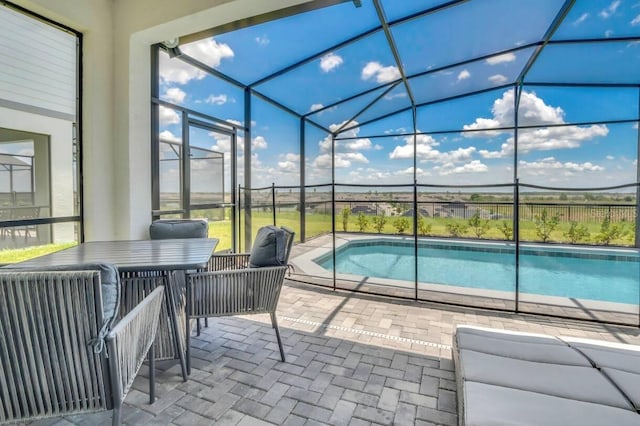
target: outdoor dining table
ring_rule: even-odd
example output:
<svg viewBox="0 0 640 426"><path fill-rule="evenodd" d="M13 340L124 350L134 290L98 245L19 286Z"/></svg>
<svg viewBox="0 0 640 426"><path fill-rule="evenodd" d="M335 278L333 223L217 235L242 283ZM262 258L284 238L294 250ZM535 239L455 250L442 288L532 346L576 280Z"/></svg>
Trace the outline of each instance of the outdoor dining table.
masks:
<svg viewBox="0 0 640 426"><path fill-rule="evenodd" d="M101 241L85 242L73 247L7 266L7 268L39 268L69 266L86 263L110 263L116 265L123 276L133 273L166 273L166 285L165 298L168 316L175 347L182 371L183 379L187 379L185 356L186 337L182 331L184 322L179 319L186 317L185 309L184 290L172 272L205 268L219 240L210 238L191 238L184 239Z"/></svg>

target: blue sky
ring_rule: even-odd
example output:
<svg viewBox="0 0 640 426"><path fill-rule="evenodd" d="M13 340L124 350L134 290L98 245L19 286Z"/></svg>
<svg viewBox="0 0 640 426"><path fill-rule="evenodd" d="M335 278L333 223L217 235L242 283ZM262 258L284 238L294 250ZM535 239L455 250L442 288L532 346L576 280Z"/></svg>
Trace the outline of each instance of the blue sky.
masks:
<svg viewBox="0 0 640 426"><path fill-rule="evenodd" d="M413 170L414 136L401 135L413 131L412 111L405 111L375 122L370 120L411 106L408 88L400 81L400 71L380 26L372 1L364 0L358 9L351 2L231 32L181 46L182 51L243 83L252 85L274 72L320 52L325 53L280 76L254 86L256 90L335 132L379 95L379 101L354 119L336 141L336 181L342 183L412 183L415 176L419 183L454 185L513 182L514 131L497 129L514 125L514 83L561 7L564 1L473 0L390 27L405 74L409 77L409 89L417 104L428 103L417 110L416 127L419 132L439 132L416 136L416 166ZM639 39L578 44L551 44L546 46L527 75L519 106L519 125L538 127L518 130L518 166L520 182L553 186L582 187L626 184L636 182L639 89L640 77L640 0L578 0L551 40L575 40L585 38L635 37ZM300 156L299 119L255 97L252 102L252 185L299 185ZM173 58L160 54L160 98L234 123L244 123L244 91ZM306 125L306 184L330 183L331 141L328 132ZM444 2L439 1L382 0L388 23ZM229 140L222 135L196 131L190 143L229 154ZM173 110L161 108L161 135L168 140L180 141L180 118ZM544 87L545 83L626 84L630 87ZM172 188L176 172L168 164L163 173L164 188ZM330 49L334 45L366 31L372 34L342 48ZM372 88L373 92L329 108L333 104ZM485 92L444 102L435 101L478 91ZM637 120L633 122L609 123L616 120ZM245 160L240 156L240 171Z"/></svg>

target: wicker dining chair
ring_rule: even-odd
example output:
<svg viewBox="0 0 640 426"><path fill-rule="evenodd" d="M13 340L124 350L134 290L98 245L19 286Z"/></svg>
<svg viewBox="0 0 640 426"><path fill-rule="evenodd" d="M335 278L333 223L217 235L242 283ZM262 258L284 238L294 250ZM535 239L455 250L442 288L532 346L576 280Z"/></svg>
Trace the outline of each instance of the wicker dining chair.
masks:
<svg viewBox="0 0 640 426"><path fill-rule="evenodd" d="M267 226L259 230L251 253L212 255L207 270L187 274L187 332L190 328L190 319L212 317L269 313L276 336L282 362L286 360L276 316L277 303L288 267L288 261L295 235L294 231L284 227ZM187 370L190 374L190 355L189 332L187 333Z"/></svg>
<svg viewBox="0 0 640 426"><path fill-rule="evenodd" d="M154 361L153 346L164 292L162 286L151 293L123 318L117 319L118 306L120 301L120 285L117 268L103 264L95 269L78 266L78 270L0 270L0 424L22 422L53 417L112 410L112 425L120 425L122 404L145 358L149 355L150 369L150 400L154 400Z"/></svg>

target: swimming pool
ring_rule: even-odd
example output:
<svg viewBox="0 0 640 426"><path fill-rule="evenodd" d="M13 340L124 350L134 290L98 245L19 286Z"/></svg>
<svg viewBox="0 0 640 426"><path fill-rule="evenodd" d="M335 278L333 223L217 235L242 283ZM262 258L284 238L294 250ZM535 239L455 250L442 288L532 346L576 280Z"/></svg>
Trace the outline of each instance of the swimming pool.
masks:
<svg viewBox="0 0 640 426"><path fill-rule="evenodd" d="M545 247L532 245L520 245L519 292L530 294L631 304L638 304L640 290L640 258L634 250L613 250L586 248ZM513 244L420 241L418 245L418 282L451 286L461 288L471 288L515 292L515 248ZM351 241L336 249L336 273L414 282L414 242L389 239ZM313 260L326 270L333 271L333 258L330 252Z"/></svg>

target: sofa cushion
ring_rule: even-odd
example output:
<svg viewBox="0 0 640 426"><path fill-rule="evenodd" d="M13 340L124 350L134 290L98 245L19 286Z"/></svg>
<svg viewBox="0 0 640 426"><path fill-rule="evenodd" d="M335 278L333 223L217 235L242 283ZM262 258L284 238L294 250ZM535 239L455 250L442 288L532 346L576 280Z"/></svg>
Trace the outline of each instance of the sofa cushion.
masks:
<svg viewBox="0 0 640 426"><path fill-rule="evenodd" d="M567 344L581 352L592 361L593 365L599 368L606 367L610 367L631 372L636 374L640 374L640 346L578 338L561 337Z"/></svg>
<svg viewBox="0 0 640 426"><path fill-rule="evenodd" d="M461 349L467 349L485 353L529 361L582 366L591 366L590 362L582 355L558 339L549 336L519 333L504 333L500 330L489 331L485 329L459 326L454 337L454 345Z"/></svg>
<svg viewBox="0 0 640 426"><path fill-rule="evenodd" d="M151 240L166 239L197 238L208 238L208 224L206 220L201 220L161 220L155 221L150 225L149 230Z"/></svg>
<svg viewBox="0 0 640 426"><path fill-rule="evenodd" d="M286 265L287 257L287 248L288 232L284 229L271 225L260 228L258 231L249 258L249 266L253 268L259 267L276 266Z"/></svg>
<svg viewBox="0 0 640 426"><path fill-rule="evenodd" d="M527 361L461 349L459 353L459 374L465 381L479 382L583 401L607 405L625 409L632 409L628 401L614 385L596 369L590 366L577 366Z"/></svg>
<svg viewBox="0 0 640 426"><path fill-rule="evenodd" d="M464 385L464 407L458 407L461 412L463 424L476 426L489 425L531 425L562 426L572 425L589 426L614 425L619 426L640 424L640 417L634 411L598 404L505 387L482 383L467 381Z"/></svg>
<svg viewBox="0 0 640 426"><path fill-rule="evenodd" d="M612 368L602 368L602 372L623 392L633 405L636 410L640 412L640 374L637 374Z"/></svg>

